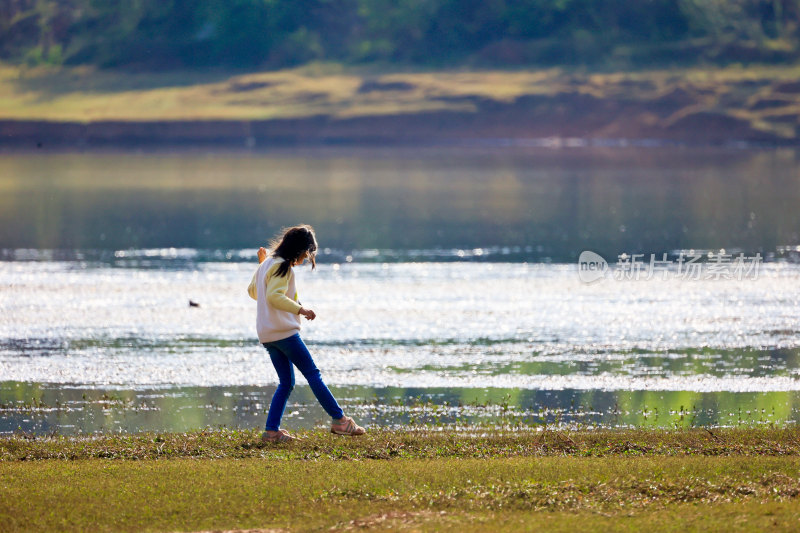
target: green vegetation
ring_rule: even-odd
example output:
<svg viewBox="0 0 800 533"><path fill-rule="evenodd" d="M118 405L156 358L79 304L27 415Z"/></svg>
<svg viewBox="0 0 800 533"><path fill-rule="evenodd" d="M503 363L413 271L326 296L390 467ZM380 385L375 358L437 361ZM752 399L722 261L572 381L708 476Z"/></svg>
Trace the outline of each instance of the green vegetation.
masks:
<svg viewBox="0 0 800 533"><path fill-rule="evenodd" d="M259 443L257 432L224 431L183 434L100 435L70 438L21 435L0 439L0 518L6 531L40 530L163 531L269 527L296 530L390 528L425 530L516 530L539 528L558 531L578 527L583 531L625 530L728 529L732 531L793 529L800 511L800 432L796 428L751 430L637 431L503 433L407 432L373 431L363 438L351 439L320 432L303 433L304 440L287 445Z"/></svg>
<svg viewBox="0 0 800 533"><path fill-rule="evenodd" d="M0 5L0 57L32 64L83 63L104 66L133 66L158 69L191 66L256 66L281 67L314 61L391 62L420 65L557 65L572 64L618 66L741 62L793 63L800 53L800 2L794 0L652 0L632 2L621 0L437 0L415 1L379 0L237 0L168 1L160 0L109 2L94 0L20 0Z"/></svg>
<svg viewBox="0 0 800 533"><path fill-rule="evenodd" d="M657 139L714 144L735 141L775 144L794 143L798 137L800 109L797 63L800 58L800 0L651 0L636 2L617 0L509 0L493 1L435 0L400 2L393 0L236 0L104 2L96 0L20 0L0 5L0 118L13 121L107 123L89 130L17 123L3 124L4 136L20 146L84 145L140 142L159 144L223 143L253 147L283 142L300 143L424 142L428 139L547 138ZM129 123L174 121L274 121L296 119L291 125L273 123L266 129L251 124L167 129Z"/></svg>

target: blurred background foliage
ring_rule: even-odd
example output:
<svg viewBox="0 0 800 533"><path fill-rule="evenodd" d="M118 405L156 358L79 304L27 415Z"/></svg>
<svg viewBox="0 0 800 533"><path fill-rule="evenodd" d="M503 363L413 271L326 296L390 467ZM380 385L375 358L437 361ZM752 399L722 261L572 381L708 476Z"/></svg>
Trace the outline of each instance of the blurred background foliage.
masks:
<svg viewBox="0 0 800 533"><path fill-rule="evenodd" d="M191 67L277 68L317 61L352 63L386 63L437 67L452 66L579 65L614 68L666 65L749 63L795 63L800 52L800 0L252 0L0 0L0 59L23 64L78 64L158 70Z"/></svg>

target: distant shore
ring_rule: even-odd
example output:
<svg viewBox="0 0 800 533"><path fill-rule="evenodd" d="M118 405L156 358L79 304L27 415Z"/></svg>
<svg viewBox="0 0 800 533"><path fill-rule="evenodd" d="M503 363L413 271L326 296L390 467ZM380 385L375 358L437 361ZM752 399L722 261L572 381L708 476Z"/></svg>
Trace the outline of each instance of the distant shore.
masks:
<svg viewBox="0 0 800 533"><path fill-rule="evenodd" d="M715 145L750 143L758 145L795 146L800 143L800 85L797 67L735 68L593 74L557 70L394 73L296 70L248 73L200 73L136 74L104 71L48 70L23 71L7 66L0 70L0 146L15 149L151 146L196 146L219 145L249 148L280 146L335 145L527 144L547 146L624 143Z"/></svg>
<svg viewBox="0 0 800 533"><path fill-rule="evenodd" d="M513 111L516 106L484 113L435 112L390 116L371 116L348 119L319 116L306 118L246 121L213 120L133 122L129 121L97 121L85 123L42 121L0 121L0 144L13 148L48 148L180 146L204 146L213 145L250 148L345 145L350 146L378 146L485 145L579 146L587 144L613 145L626 144L699 144L712 146L738 143L783 146L800 144L797 140L784 138L752 128L746 121L717 113L698 113L666 128L643 124L621 105L617 117L611 116L608 102L596 104L604 120L566 118L560 115L577 113L578 106L566 111L553 109L545 102L542 109ZM590 115L595 109L584 109Z"/></svg>

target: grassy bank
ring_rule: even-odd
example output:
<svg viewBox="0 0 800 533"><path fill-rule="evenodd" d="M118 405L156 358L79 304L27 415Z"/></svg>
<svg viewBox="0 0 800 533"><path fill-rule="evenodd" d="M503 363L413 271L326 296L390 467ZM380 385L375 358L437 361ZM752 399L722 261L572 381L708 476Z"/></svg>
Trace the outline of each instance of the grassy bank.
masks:
<svg viewBox="0 0 800 533"><path fill-rule="evenodd" d="M740 138L785 141L795 140L800 122L800 85L796 84L800 67L720 67L603 73L558 69L507 71L503 70L388 72L312 64L298 69L257 72L189 71L146 73L95 70L87 68L32 68L0 65L0 120L90 123L109 121L144 123L179 121L251 121L306 120L316 116L317 122L261 132L266 136L296 136L301 141L324 125L332 136L370 138L370 122L362 123L358 119L382 119L373 129L384 132L394 127L426 137L532 137L561 136L631 138L679 138L704 136L710 139ZM259 135L259 131L237 131L236 135ZM103 133L107 137L125 133L115 130Z"/></svg>
<svg viewBox="0 0 800 533"><path fill-rule="evenodd" d="M735 517L734 530L761 529L767 525L795 526L800 513L798 471L800 459L759 457L597 458L549 457L545 458L445 459L412 459L392 461L344 461L266 462L258 459L206 461L188 460L133 462L90 461L3 464L0 512L5 531L27 530L174 531L251 528L285 528L293 530L338 529L368 525L383 528L391 524L419 527L430 530L450 529L519 531L521 526L565 529L578 526L585 531L606 531L610 528L666 530L700 526L708 530L721 530Z"/></svg>
<svg viewBox="0 0 800 533"><path fill-rule="evenodd" d="M191 531L217 529L268 528L295 530L390 528L421 530L514 531L544 528L557 531L579 528L586 531L707 529L741 531L756 529L794 530L800 515L800 431L791 428L726 430L487 433L374 431L356 440L318 432L303 433L304 440L288 445L259 443L257 433L246 431L211 431L188 434L151 434L37 438L21 435L0 439L0 516L5 530Z"/></svg>
<svg viewBox="0 0 800 533"><path fill-rule="evenodd" d="M52 436L48 437L20 434L0 439L0 464L19 461L113 459L136 460L189 458L206 459L234 459L257 458L275 460L339 460L469 458L488 459L514 457L570 456L575 457L642 456L800 456L800 428L696 429L692 430L558 431L506 431L487 428L461 432L455 429L428 430L422 429L412 431L372 430L361 439L342 439L321 431L299 432L302 439L289 445L262 444L256 432L247 430L207 431L181 434L169 433L110 434L73 437Z"/></svg>

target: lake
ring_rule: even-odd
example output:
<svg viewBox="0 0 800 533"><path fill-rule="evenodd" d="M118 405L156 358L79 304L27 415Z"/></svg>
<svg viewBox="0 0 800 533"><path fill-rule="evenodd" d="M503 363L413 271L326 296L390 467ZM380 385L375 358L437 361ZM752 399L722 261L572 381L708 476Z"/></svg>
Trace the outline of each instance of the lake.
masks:
<svg viewBox="0 0 800 533"><path fill-rule="evenodd" d="M349 412L368 424L497 424L525 428L553 424L574 427L650 427L797 423L800 403L800 162L797 151L742 148L620 147L475 147L471 148L383 149L326 148L253 152L175 152L0 153L0 432L182 431L207 427L260 427L277 379L254 333L254 305L244 291L256 265L255 250L284 226L303 222L315 225L320 246L317 270L297 269L300 299L319 314L302 332L327 382ZM324 415L300 375L283 425L293 428L323 424ZM585 249L608 261L602 276L588 282L577 261Z"/></svg>

